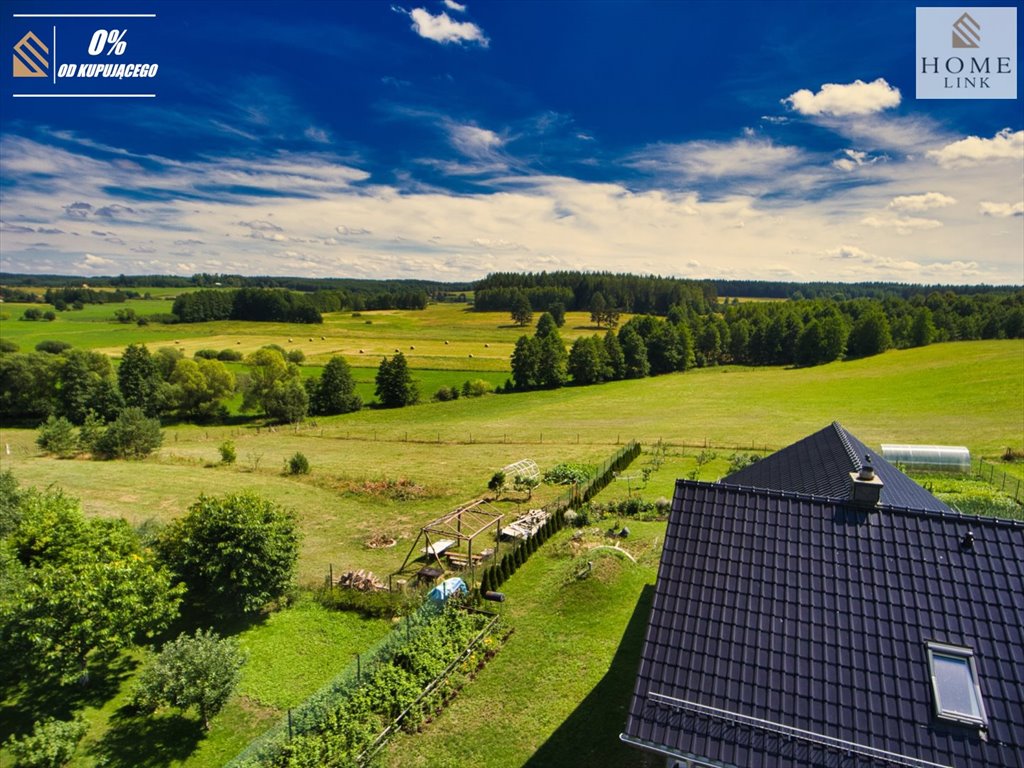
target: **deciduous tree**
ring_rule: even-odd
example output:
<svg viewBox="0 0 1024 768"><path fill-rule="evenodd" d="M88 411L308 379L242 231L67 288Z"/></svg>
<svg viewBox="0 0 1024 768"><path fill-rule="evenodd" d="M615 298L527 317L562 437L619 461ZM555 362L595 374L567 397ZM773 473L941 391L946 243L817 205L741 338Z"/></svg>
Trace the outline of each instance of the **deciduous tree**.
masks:
<svg viewBox="0 0 1024 768"><path fill-rule="evenodd" d="M185 515L170 525L160 537L158 548L162 558L187 586L189 599L212 613L226 615L255 612L282 595L291 584L298 553L298 533L293 513L253 493L243 493L219 497L200 496Z"/></svg>
<svg viewBox="0 0 1024 768"><path fill-rule="evenodd" d="M4 541L15 555L17 564L4 580L6 587L0 595L0 639L8 663L22 665L26 673L66 684L81 679L90 656L106 658L139 639L151 637L175 618L182 589L172 586L170 573L141 545L135 533L124 520L84 519L77 501L60 493L44 493L24 490L19 501L20 519Z"/></svg>
<svg viewBox="0 0 1024 768"><path fill-rule="evenodd" d="M211 630L198 630L191 636L183 633L163 647L158 655L146 665L139 676L133 699L138 706L150 711L161 705L168 705L183 710L196 709L206 729L210 729L210 719L221 710L238 684L245 657L234 640L222 638Z"/></svg>

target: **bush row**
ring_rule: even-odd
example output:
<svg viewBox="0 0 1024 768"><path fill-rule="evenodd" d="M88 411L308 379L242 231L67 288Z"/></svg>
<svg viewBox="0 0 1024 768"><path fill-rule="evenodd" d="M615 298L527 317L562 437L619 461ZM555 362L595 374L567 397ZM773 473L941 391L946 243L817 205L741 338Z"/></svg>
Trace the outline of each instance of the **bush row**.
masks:
<svg viewBox="0 0 1024 768"><path fill-rule="evenodd" d="M333 587L326 585L314 590L314 599L323 606L333 610L354 610L367 617L393 618L400 615L406 607L406 599L401 593L384 591L364 592L346 587Z"/></svg>
<svg viewBox="0 0 1024 768"><path fill-rule="evenodd" d="M497 590L522 565L527 561L529 557L553 535L566 524L566 518L564 510L558 509L537 532L525 540L516 544L497 562L484 570L481 578L480 587L480 593Z"/></svg>

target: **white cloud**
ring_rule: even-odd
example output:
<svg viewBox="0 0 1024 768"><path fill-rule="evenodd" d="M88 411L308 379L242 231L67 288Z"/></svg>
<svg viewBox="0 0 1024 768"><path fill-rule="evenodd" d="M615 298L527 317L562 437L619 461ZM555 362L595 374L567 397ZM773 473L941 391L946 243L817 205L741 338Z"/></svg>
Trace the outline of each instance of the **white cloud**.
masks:
<svg viewBox="0 0 1024 768"><path fill-rule="evenodd" d="M979 206L979 212L986 216L1001 218L1024 216L1024 201L1018 202L1013 204L996 202L982 201Z"/></svg>
<svg viewBox="0 0 1024 768"><path fill-rule="evenodd" d="M868 156L866 152L850 149L843 150L844 157L834 160L832 165L840 170L848 172L852 171L864 164Z"/></svg>
<svg viewBox="0 0 1024 768"><path fill-rule="evenodd" d="M484 47L489 46L489 40L480 28L475 23L454 21L445 11L435 16L431 14L424 8L416 8L408 13L413 22L412 27L415 32L422 37L443 44L454 43L458 44L467 43L474 43Z"/></svg>
<svg viewBox="0 0 1024 768"><path fill-rule="evenodd" d="M874 228L890 228L902 235L906 235L923 230L935 229L943 226L942 222L932 219L893 215L889 214L871 215L862 218L861 223Z"/></svg>
<svg viewBox="0 0 1024 768"><path fill-rule="evenodd" d="M850 84L825 83L816 94L807 89L798 90L781 101L791 109L806 116L841 116L870 114L898 106L902 100L899 89L889 85L885 79L879 78L869 84L858 79Z"/></svg>
<svg viewBox="0 0 1024 768"><path fill-rule="evenodd" d="M467 7L465 4L460 4L454 0L444 0L444 4L448 9L459 12L465 12Z"/></svg>
<svg viewBox="0 0 1024 768"><path fill-rule="evenodd" d="M503 239L479 238L475 238L470 242L474 246L488 250L512 251L519 250L527 250L525 246L520 243Z"/></svg>
<svg viewBox="0 0 1024 768"><path fill-rule="evenodd" d="M628 159L626 163L633 167L649 171L679 173L691 177L756 177L774 174L783 168L796 163L802 159L802 151L796 147L776 145L769 141L760 141L743 138L727 142L695 141L678 144L661 144L651 145Z"/></svg>
<svg viewBox="0 0 1024 768"><path fill-rule="evenodd" d="M839 180L828 161L799 149L745 139L649 147L630 159L634 167L651 168L638 183L604 182L523 172L502 133L465 131L466 148L517 166L515 171L473 177L473 187L457 193L396 173L397 183L372 183L367 174L328 152L210 157L170 162L156 158L138 165L119 155L6 135L0 141L9 186L2 190L4 266L9 271L96 274L181 272L190 263L199 271L328 276L474 279L494 270L625 270L697 277L726 276L766 279L788 272L804 280L890 279L908 281L1020 283L1024 230L998 215L1020 199L1021 168L1011 163L966 167L952 175L924 156L869 165L872 155L863 156L855 178ZM942 222L890 204L895 198L926 196L931 189L959 202L940 209ZM102 218L94 212L117 204L135 209L130 218ZM122 245L89 234L116 229ZM845 259L825 255L839 244L848 246ZM813 178L834 180L802 194ZM68 219L64 207L85 213L85 219ZM86 252L112 263L84 262ZM667 169L656 166L660 158L674 161ZM38 245L42 231L49 231L46 247ZM45 164L53 173L36 173Z"/></svg>
<svg viewBox="0 0 1024 768"><path fill-rule="evenodd" d="M928 151L928 156L944 168L956 168L992 160L1024 160L1024 131L1012 132L1010 128L1005 128L989 139L972 136L948 144L940 149Z"/></svg>
<svg viewBox="0 0 1024 768"><path fill-rule="evenodd" d="M829 249L825 251L825 255L831 258L840 259L849 259L870 260L874 258L873 256L857 246L843 245L836 248Z"/></svg>
<svg viewBox="0 0 1024 768"><path fill-rule="evenodd" d="M501 148L506 140L493 131L471 124L448 122L447 127L450 141L457 150L470 157L479 158L491 155Z"/></svg>
<svg viewBox="0 0 1024 768"><path fill-rule="evenodd" d="M240 225L255 231L282 231L281 227L271 222L263 220L253 220L251 221L242 221L236 222Z"/></svg>
<svg viewBox="0 0 1024 768"><path fill-rule="evenodd" d="M825 257L837 263L838 276L849 279L863 280L868 279L905 280L928 280L955 274L964 278L973 278L981 273L977 262L965 262L960 260L927 262L902 258L895 258L867 251L857 246L849 245L843 245L822 251Z"/></svg>
<svg viewBox="0 0 1024 768"><path fill-rule="evenodd" d="M888 207L899 211L922 212L931 209L953 205L957 202L955 198L936 192L930 192L922 194L899 196L892 199Z"/></svg>
<svg viewBox="0 0 1024 768"><path fill-rule="evenodd" d="M117 263L114 260L94 255L90 253L86 253L83 260L80 262L80 266L86 269L98 269L113 266Z"/></svg>
<svg viewBox="0 0 1024 768"><path fill-rule="evenodd" d="M304 132L304 136L308 139L316 143L325 144L330 143L330 138L328 133L324 129L314 126L308 126Z"/></svg>

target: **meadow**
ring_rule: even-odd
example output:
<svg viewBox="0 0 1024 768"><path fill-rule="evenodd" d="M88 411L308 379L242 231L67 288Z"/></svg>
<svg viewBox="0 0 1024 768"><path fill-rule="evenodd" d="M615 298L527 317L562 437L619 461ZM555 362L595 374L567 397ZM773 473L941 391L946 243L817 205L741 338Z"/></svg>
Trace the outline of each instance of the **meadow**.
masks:
<svg viewBox="0 0 1024 768"><path fill-rule="evenodd" d="M1024 341L946 343L805 369L720 367L633 381L424 404L395 410L370 409L286 427L270 427L256 420L213 426L176 425L166 428L163 448L143 462L60 460L41 455L33 430L2 428L0 458L24 486L59 487L80 498L86 513L161 524L181 515L198 496L252 489L297 511L302 535L298 583L320 584L328 570L368 569L384 577L400 565L422 524L484 493L492 472L518 459L531 458L544 470L564 461L598 464L629 439L639 439L648 451L628 470L635 476L660 440L663 459L642 487L615 481L596 499L600 502L634 493L648 500L671 496L674 480L697 470L697 455L705 449L716 457L699 468L700 479L714 480L726 473L731 452L774 450L838 420L868 445L895 442L968 445L973 455L996 459L1024 437ZM423 733L402 735L390 745L383 761L390 766L453 766L638 765L642 757L619 744L664 531L664 522L629 522L632 535L623 545L635 560L589 548L604 542L604 527L593 526L574 544L568 530L557 535L502 587L509 599L502 608L515 632L496 657ZM26 350L43 339L59 339L114 355L132 342L194 350L235 348L248 353L269 342L304 351L310 376L333 354L343 354L353 367L364 400L371 399L374 361L401 348L427 396L438 387L480 377L499 384L508 375L509 355L521 330L504 315L468 312L462 305L433 305L423 312L370 312L329 314L322 326L225 322L196 325L121 325L111 320L114 309L131 305L141 314L167 310L162 299L64 312L52 323L19 321L20 305L4 304L0 333ZM251 654L240 689L206 734L192 720L167 713L156 718L135 718L124 706L143 649L130 655L96 695L69 704L85 712L91 728L73 765L220 766L260 731L350 663L353 654L377 641L389 622L327 612L301 596L296 605L250 625L221 628L236 635ZM492 504L508 517L553 498L564 489L543 484L530 499L511 493ZM15 695L0 705L0 739L23 722L33 709ZM569 313L563 339L597 332L584 314ZM307 476L286 476L283 463L298 450L308 457L313 469ZM239 460L232 465L221 464L218 445L233 440ZM371 549L366 542L380 532L398 540L392 549ZM578 574L588 558L595 566L585 579ZM140 741L156 745L144 753L136 746Z"/></svg>

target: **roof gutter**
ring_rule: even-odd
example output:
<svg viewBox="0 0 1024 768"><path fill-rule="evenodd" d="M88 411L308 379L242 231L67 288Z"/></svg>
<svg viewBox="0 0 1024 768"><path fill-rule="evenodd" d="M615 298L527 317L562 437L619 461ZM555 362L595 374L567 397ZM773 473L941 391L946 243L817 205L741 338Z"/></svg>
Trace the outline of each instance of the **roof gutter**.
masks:
<svg viewBox="0 0 1024 768"><path fill-rule="evenodd" d="M705 758L701 758L687 753L682 753L668 749L660 745L633 737L625 733L619 733L620 741L634 747L670 758L678 763L680 768L737 768L731 764L714 761L709 761Z"/></svg>

